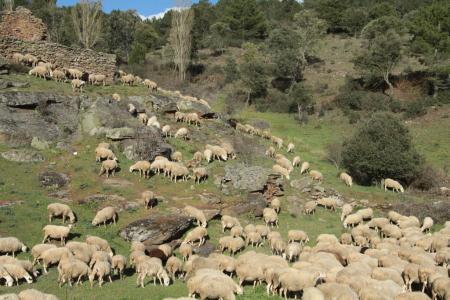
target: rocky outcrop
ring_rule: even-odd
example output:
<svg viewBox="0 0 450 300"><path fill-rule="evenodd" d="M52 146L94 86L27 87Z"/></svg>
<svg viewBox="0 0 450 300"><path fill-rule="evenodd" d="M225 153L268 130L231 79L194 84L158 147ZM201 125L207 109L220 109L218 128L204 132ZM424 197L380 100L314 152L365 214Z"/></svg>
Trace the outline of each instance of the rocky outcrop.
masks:
<svg viewBox="0 0 450 300"><path fill-rule="evenodd" d="M17 38L22 40L29 41L39 41L46 40L48 36L47 26L45 24L42 20L33 16L30 10L19 6L15 11L4 11L0 12L0 36Z"/></svg>
<svg viewBox="0 0 450 300"><path fill-rule="evenodd" d="M222 190L229 190L230 188L241 191L244 190L250 192L264 191L264 189L271 171L262 167L258 166L246 166L243 164L227 164L225 167L225 174L221 180L218 187Z"/></svg>
<svg viewBox="0 0 450 300"><path fill-rule="evenodd" d="M222 215L229 215L237 217L250 213L254 214L255 217L261 217L263 210L267 205L266 199L264 197L261 193L252 193L247 195L246 199L240 202L225 208L222 211Z"/></svg>
<svg viewBox="0 0 450 300"><path fill-rule="evenodd" d="M145 242L148 244L158 245L179 238L188 230L192 223L192 220L183 214L170 214L168 215L154 214L146 219L139 220L131 223L121 230L120 235L122 238L128 241L138 241Z"/></svg>
<svg viewBox="0 0 450 300"><path fill-rule="evenodd" d="M39 153L35 151L27 149L16 149L4 152L3 153L2 151L1 156L5 159L9 161L16 162L23 162L27 163L34 162L40 162L44 161L44 157Z"/></svg>
<svg viewBox="0 0 450 300"><path fill-rule="evenodd" d="M50 187L55 188L53 187L59 188L64 186L70 181L69 176L63 173L61 173L50 171L46 171L39 174L39 180L42 186L46 187Z"/></svg>

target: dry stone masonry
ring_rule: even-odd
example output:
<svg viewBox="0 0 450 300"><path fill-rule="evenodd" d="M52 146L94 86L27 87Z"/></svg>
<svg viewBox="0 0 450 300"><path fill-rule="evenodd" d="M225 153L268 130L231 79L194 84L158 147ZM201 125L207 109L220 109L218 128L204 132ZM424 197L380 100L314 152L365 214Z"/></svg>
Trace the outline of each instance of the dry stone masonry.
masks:
<svg viewBox="0 0 450 300"><path fill-rule="evenodd" d="M46 40L48 36L47 27L44 22L40 19L33 16L29 10L22 7L17 7L16 11L0 11L0 36L12 37L27 41L39 41Z"/></svg>

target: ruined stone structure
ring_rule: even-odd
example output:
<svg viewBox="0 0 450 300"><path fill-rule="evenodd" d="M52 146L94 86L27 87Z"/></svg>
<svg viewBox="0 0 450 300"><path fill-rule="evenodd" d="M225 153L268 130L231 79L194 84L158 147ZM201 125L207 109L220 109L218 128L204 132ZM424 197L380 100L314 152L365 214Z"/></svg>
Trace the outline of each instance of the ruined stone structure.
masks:
<svg viewBox="0 0 450 300"><path fill-rule="evenodd" d="M86 74L103 74L107 76L107 82L112 84L116 67L116 55L98 52L91 50L78 48L74 48L47 41L47 27L40 19L33 17L30 11L24 8L19 7L16 11L10 12L4 12L0 24L0 55L9 60L12 60L13 53L32 54L42 61L50 62L59 68L76 68L82 71Z"/></svg>

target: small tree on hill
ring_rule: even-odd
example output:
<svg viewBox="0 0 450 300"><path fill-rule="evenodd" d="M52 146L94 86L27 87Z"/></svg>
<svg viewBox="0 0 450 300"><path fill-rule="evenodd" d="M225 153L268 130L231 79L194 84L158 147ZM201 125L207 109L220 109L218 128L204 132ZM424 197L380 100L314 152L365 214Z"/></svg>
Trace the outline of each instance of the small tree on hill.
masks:
<svg viewBox="0 0 450 300"><path fill-rule="evenodd" d="M78 38L79 42L84 48L91 49L97 42L99 37L100 37L102 21L101 22L102 12L102 1L80 0L79 3L72 8L72 19L75 31Z"/></svg>
<svg viewBox="0 0 450 300"><path fill-rule="evenodd" d="M263 56L256 45L252 43L244 43L243 46L244 51L243 58L243 62L240 66L240 71L243 89L247 92L246 104L249 106L252 98L263 97L267 94L267 84L268 78L267 71L265 68L265 62Z"/></svg>
<svg viewBox="0 0 450 300"><path fill-rule="evenodd" d="M417 177L421 170L423 165L423 159L414 148L412 144L412 139L407 128L397 119L392 115L388 113L376 113L362 127L358 129L354 136L344 142L342 158L344 166L358 183L367 185L385 178L391 178L408 184Z"/></svg>

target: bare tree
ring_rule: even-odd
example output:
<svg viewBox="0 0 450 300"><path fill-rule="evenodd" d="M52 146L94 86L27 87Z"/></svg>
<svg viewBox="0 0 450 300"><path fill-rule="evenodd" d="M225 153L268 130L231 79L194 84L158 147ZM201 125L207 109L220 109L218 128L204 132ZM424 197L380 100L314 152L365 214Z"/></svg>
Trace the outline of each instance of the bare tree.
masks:
<svg viewBox="0 0 450 300"><path fill-rule="evenodd" d="M3 3L4 4L0 6L0 8L2 8L7 11L12 11L14 7L14 0L6 0L2 1Z"/></svg>
<svg viewBox="0 0 450 300"><path fill-rule="evenodd" d="M74 27L76 33L80 43L84 48L91 49L97 42L100 35L102 22L101 23L102 1L100 0L80 0L79 3L72 8L72 19Z"/></svg>
<svg viewBox="0 0 450 300"><path fill-rule="evenodd" d="M169 39L170 44L174 52L174 63L177 69L179 78L181 80L186 80L186 71L190 61L192 44L192 31L194 16L194 11L190 7L190 0L174 0L175 8L172 12L172 24Z"/></svg>

